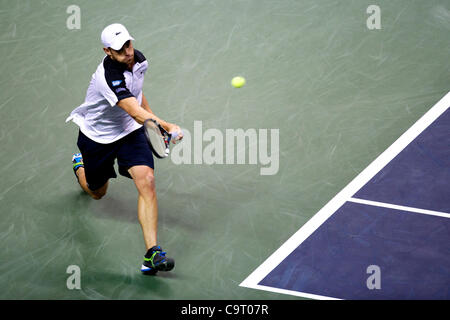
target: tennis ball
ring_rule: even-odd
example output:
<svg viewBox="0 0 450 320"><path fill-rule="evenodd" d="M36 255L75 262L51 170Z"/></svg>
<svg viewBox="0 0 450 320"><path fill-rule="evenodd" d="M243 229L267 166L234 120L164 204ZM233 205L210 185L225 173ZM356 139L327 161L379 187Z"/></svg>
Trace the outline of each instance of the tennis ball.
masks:
<svg viewBox="0 0 450 320"><path fill-rule="evenodd" d="M245 78L244 78L240 76L235 76L237 77L234 77L231 81L232 86L238 88L242 87L246 82Z"/></svg>

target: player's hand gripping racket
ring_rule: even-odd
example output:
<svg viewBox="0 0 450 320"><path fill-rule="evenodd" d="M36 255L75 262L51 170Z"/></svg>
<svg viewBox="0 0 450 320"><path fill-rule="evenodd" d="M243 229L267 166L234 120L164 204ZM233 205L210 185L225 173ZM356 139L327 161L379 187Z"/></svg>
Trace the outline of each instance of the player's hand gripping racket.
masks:
<svg viewBox="0 0 450 320"><path fill-rule="evenodd" d="M178 135L177 132L173 132L172 134L168 133L158 122L153 119L147 119L144 123L144 127L146 135L150 145L155 156L159 158L164 158L168 156L170 151L170 143L171 139L176 139Z"/></svg>

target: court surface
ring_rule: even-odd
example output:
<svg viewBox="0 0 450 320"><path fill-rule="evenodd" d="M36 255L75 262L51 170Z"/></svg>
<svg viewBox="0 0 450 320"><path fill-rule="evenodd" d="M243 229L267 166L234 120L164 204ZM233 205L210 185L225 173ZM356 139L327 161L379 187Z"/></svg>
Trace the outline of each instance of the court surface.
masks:
<svg viewBox="0 0 450 320"><path fill-rule="evenodd" d="M449 164L450 154L450 92L322 209L241 285L265 290L321 299L341 298L350 299L449 299L450 277L449 239L450 221ZM370 277L376 273L378 278Z"/></svg>
<svg viewBox="0 0 450 320"><path fill-rule="evenodd" d="M450 6L447 0L348 1L270 0L66 1L0 1L0 120L0 213L0 284L1 299L332 299L449 299L449 160ZM154 160L159 212L159 243L177 261L174 271L154 277L142 276L139 271L145 250L137 214L137 191L131 180L121 176L111 180L107 195L99 201L88 198L79 187L71 169L71 156L76 151L77 126L64 121L73 109L82 103L92 74L103 57L99 35L106 24L122 22L135 39L134 44L150 61L143 89L156 116L179 125L191 135L183 143L192 153L161 160ZM248 136L245 144L227 151L226 131L234 128L255 133L257 141ZM375 3L380 8L381 29L369 30L367 8ZM81 16L79 28L67 28L71 5L79 6ZM80 289L68 286L70 265L80 268ZM235 75L245 76L247 84L238 90L229 84ZM212 135L223 152L210 163ZM264 145L270 152L261 154Z"/></svg>

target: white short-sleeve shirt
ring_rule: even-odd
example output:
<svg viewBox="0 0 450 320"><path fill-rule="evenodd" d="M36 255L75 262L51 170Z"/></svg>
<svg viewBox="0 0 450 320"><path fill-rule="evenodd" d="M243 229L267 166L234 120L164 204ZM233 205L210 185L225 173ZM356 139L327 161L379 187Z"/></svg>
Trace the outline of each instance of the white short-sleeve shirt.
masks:
<svg viewBox="0 0 450 320"><path fill-rule="evenodd" d="M78 125L81 131L88 137L96 142L105 144L114 142L143 126L138 123L126 112L115 104L122 99L134 96L140 105L142 102L142 90L145 72L148 70L148 62L142 53L136 49L134 50L135 62L132 71L127 70L125 65L113 60L108 56L105 56L103 60L98 66L96 71L92 76L86 95L84 103L72 111L66 122L71 120Z"/></svg>

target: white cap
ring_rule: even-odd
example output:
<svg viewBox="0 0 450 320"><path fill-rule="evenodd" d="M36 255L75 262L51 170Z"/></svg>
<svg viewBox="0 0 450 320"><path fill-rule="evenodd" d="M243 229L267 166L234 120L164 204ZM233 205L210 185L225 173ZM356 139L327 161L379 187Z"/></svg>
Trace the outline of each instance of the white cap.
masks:
<svg viewBox="0 0 450 320"><path fill-rule="evenodd" d="M114 23L106 27L102 32L101 36L101 40L105 48L109 47L115 50L120 50L126 41L130 40L134 40L134 39L123 25L118 23Z"/></svg>

